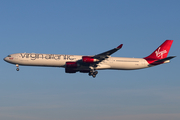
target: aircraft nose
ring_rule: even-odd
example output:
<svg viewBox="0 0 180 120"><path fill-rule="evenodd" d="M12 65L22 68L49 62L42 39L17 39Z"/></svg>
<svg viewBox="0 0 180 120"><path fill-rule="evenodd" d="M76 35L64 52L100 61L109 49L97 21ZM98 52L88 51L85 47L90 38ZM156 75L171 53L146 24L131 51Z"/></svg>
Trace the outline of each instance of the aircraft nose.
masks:
<svg viewBox="0 0 180 120"><path fill-rule="evenodd" d="M2 60L7 61L7 57L6 57Z"/></svg>

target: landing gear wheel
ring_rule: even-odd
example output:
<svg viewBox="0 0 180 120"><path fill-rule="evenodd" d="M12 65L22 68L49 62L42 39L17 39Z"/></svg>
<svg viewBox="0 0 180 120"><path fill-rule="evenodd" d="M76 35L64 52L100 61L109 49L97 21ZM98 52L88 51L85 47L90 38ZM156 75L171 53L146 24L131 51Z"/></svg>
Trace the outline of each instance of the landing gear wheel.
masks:
<svg viewBox="0 0 180 120"><path fill-rule="evenodd" d="M98 71L96 71L92 73L92 77L95 78L98 73Z"/></svg>
<svg viewBox="0 0 180 120"><path fill-rule="evenodd" d="M19 71L19 66L20 65L16 64L16 68L17 66L16 70Z"/></svg>
<svg viewBox="0 0 180 120"><path fill-rule="evenodd" d="M94 71L96 70L94 68L90 68L89 74L88 75L93 77L94 79L98 73L98 71Z"/></svg>
<svg viewBox="0 0 180 120"><path fill-rule="evenodd" d="M93 75L93 71L90 71L89 74L89 76L92 76Z"/></svg>
<svg viewBox="0 0 180 120"><path fill-rule="evenodd" d="M98 73L98 71L95 71L94 74L97 75Z"/></svg>
<svg viewBox="0 0 180 120"><path fill-rule="evenodd" d="M97 76L93 74L92 77L95 78Z"/></svg>

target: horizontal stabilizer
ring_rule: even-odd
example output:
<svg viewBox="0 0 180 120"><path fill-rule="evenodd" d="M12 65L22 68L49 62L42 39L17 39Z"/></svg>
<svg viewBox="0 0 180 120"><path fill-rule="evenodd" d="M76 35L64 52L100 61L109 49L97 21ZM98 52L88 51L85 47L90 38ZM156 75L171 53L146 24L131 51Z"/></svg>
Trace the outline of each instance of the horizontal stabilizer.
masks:
<svg viewBox="0 0 180 120"><path fill-rule="evenodd" d="M177 56L169 56L171 57L166 57L166 58L155 61L152 63L150 64L152 65L156 65L164 63L164 62L173 58Z"/></svg>

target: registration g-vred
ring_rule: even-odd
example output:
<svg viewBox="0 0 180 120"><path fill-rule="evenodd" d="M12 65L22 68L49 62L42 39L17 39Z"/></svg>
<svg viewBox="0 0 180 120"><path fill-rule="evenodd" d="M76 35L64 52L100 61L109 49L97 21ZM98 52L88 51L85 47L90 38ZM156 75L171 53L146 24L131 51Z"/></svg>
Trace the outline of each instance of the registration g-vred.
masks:
<svg viewBox="0 0 180 120"><path fill-rule="evenodd" d="M142 58L134 58L114 57L109 56L111 55L117 51L122 48L123 44L122 44L115 48L105 52L95 55L90 56L74 55L53 54L46 54L26 53L18 53L9 55L3 59L9 63L15 64L17 68L16 70L19 71L19 65L30 66L37 66L58 67L64 67L66 73L77 73L75 72L87 73L90 75L88 76L96 77L96 76L98 72L97 70L109 69L120 70L132 70L146 68L166 63L170 62L170 59L174 58L176 56L173 56L167 57L168 54L170 49L173 42L173 40L167 40L157 48L153 53L146 57Z"/></svg>

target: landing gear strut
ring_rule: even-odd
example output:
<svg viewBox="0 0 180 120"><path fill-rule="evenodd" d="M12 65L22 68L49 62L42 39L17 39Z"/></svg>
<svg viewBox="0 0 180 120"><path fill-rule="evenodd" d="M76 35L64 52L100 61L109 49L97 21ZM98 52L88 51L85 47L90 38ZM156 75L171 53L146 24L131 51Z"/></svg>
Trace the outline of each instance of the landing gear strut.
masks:
<svg viewBox="0 0 180 120"><path fill-rule="evenodd" d="M98 71L90 71L89 74L90 77L91 75L94 79L98 73Z"/></svg>
<svg viewBox="0 0 180 120"><path fill-rule="evenodd" d="M16 70L19 71L19 66L20 65L16 64L16 68L17 66Z"/></svg>

